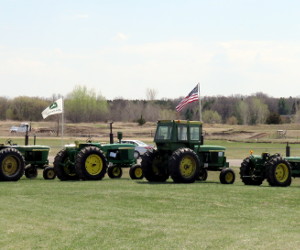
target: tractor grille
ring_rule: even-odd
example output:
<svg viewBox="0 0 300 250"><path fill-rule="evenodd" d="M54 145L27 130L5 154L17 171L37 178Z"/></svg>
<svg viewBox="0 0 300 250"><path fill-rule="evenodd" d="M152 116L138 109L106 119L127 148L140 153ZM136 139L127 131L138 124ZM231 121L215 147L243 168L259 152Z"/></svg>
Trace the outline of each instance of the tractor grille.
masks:
<svg viewBox="0 0 300 250"><path fill-rule="evenodd" d="M42 159L42 152L40 151L25 151L25 157L26 161L41 161Z"/></svg>
<svg viewBox="0 0 300 250"><path fill-rule="evenodd" d="M133 148L121 148L117 149L109 150L107 156L109 160L119 161L123 161L132 160L134 157L134 152Z"/></svg>

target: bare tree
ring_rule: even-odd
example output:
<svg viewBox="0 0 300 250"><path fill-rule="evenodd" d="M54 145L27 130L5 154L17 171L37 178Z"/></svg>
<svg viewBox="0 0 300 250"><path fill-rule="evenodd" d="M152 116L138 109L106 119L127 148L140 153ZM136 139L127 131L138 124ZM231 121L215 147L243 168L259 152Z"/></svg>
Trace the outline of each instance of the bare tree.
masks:
<svg viewBox="0 0 300 250"><path fill-rule="evenodd" d="M249 112L249 107L247 103L243 100L239 102L236 109L237 109L236 111L238 118L240 124L248 124L249 120L250 113Z"/></svg>
<svg viewBox="0 0 300 250"><path fill-rule="evenodd" d="M146 90L146 94L147 100L152 101L154 101L156 99L158 91L155 89L149 89L149 88Z"/></svg>
<svg viewBox="0 0 300 250"><path fill-rule="evenodd" d="M6 120L6 112L9 106L9 100L5 97L0 97L0 120Z"/></svg>
<svg viewBox="0 0 300 250"><path fill-rule="evenodd" d="M269 110L267 105L257 97L252 97L248 99L249 101L250 120L250 122L249 123L253 125L256 124L261 124L265 123L267 118L269 114Z"/></svg>

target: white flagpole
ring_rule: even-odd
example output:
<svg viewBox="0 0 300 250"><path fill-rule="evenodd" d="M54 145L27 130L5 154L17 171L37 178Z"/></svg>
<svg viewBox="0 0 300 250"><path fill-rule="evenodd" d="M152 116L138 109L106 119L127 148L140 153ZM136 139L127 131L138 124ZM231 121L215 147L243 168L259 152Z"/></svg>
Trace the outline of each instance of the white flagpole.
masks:
<svg viewBox="0 0 300 250"><path fill-rule="evenodd" d="M62 145L63 143L64 129L64 100L62 96L62 125L61 132L62 130L61 135Z"/></svg>
<svg viewBox="0 0 300 250"><path fill-rule="evenodd" d="M201 104L200 91L200 83L198 83L198 91L199 105L199 114L200 122L202 122L202 108Z"/></svg>

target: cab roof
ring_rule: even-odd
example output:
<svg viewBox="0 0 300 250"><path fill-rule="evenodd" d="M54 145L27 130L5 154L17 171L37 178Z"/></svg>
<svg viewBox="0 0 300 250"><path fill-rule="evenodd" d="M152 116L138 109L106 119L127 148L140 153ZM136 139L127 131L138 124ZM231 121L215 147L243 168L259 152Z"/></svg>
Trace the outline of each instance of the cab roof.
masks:
<svg viewBox="0 0 300 250"><path fill-rule="evenodd" d="M180 120L159 120L158 123L169 123L184 124L189 124L202 125L202 122L198 121L181 120Z"/></svg>

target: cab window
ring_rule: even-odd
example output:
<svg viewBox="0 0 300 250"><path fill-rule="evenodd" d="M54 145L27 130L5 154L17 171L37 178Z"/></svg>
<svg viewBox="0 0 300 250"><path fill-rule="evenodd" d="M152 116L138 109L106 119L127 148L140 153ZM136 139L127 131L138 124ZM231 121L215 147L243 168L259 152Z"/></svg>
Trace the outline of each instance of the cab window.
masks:
<svg viewBox="0 0 300 250"><path fill-rule="evenodd" d="M156 133L155 139L158 140L169 140L171 139L172 129L172 125L160 125L162 126L158 126Z"/></svg>
<svg viewBox="0 0 300 250"><path fill-rule="evenodd" d="M200 139L200 131L199 127L190 127L190 139L192 140L199 141Z"/></svg>
<svg viewBox="0 0 300 250"><path fill-rule="evenodd" d="M187 126L185 125L178 125L178 130L177 128L178 132L177 130L178 134L178 140L181 141L187 141L188 137L187 139Z"/></svg>

